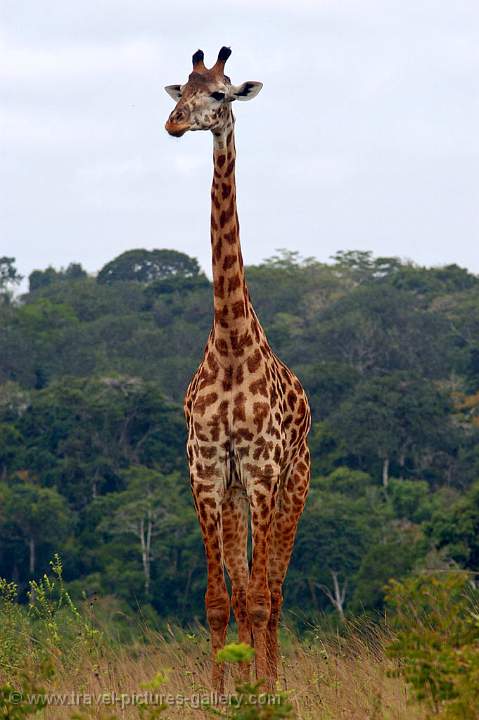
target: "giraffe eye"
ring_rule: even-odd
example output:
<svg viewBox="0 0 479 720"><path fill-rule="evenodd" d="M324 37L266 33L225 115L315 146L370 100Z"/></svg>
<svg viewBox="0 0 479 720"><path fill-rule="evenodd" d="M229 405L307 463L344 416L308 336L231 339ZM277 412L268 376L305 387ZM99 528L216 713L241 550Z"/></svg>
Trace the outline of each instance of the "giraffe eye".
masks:
<svg viewBox="0 0 479 720"><path fill-rule="evenodd" d="M214 99L218 101L221 101L225 99L225 93L223 92L212 92L210 96Z"/></svg>

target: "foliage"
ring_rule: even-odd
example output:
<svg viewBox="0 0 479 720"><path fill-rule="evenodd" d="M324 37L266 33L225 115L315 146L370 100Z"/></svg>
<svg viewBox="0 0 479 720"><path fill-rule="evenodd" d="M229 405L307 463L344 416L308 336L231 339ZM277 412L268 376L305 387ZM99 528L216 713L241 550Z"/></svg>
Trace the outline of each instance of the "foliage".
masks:
<svg viewBox="0 0 479 720"><path fill-rule="evenodd" d="M389 480L388 470L384 463L394 461L403 468L408 460L419 461L418 453L427 453L435 447L447 447L449 429L445 421L447 409L446 401L436 389L429 383L398 372L359 383L354 392L338 409L331 417L329 422L338 435L347 445L350 452L355 454L376 457L384 464L383 483L387 487ZM365 433L364 428L367 423L369 432Z"/></svg>
<svg viewBox="0 0 479 720"><path fill-rule="evenodd" d="M218 651L217 656L217 662L228 662L232 663L249 662L253 659L255 652L253 648L246 643L230 643Z"/></svg>
<svg viewBox="0 0 479 720"><path fill-rule="evenodd" d="M29 276L29 291L32 293L40 289L59 282L71 282L77 280L82 280L86 278L87 274L80 264L76 263L71 263L67 268L57 271L51 266L44 270L34 270Z"/></svg>
<svg viewBox="0 0 479 720"><path fill-rule="evenodd" d="M107 283L131 281L150 283L155 280L163 280L178 276L185 278L190 278L199 275L200 269L197 261L185 254L174 250L155 250L149 251L140 249L127 251L105 265L98 274L97 279L99 283Z"/></svg>
<svg viewBox="0 0 479 720"><path fill-rule="evenodd" d="M0 313L0 575L17 585L20 601L25 604L30 581L43 577L53 551L62 553L66 586L76 603L83 589L108 597L107 602L130 618L138 608L156 622L203 620L205 572L202 543L189 489L184 452L185 430L181 403L187 385L199 362L212 321L212 286L194 258L165 249L129 251L110 261L95 279L76 263L62 269L36 269L30 276L30 292L16 299L6 287ZM285 606L297 623L308 623L324 612L332 623L355 612L375 613L384 609L384 586L391 577L401 580L438 557L445 567L453 564L479 572L479 455L478 392L479 279L461 267L423 268L396 258L376 258L368 251L340 251L328 265L283 249L272 258L246 270L252 300L274 350L300 375L314 411L310 443L313 465L311 491L299 529L285 588ZM11 281L18 276L13 258L5 259L4 270Z"/></svg>
<svg viewBox="0 0 479 720"><path fill-rule="evenodd" d="M0 577L0 668L12 673L19 670L24 664L29 652L28 642L29 628L26 614L23 609L18 603L18 589L16 584Z"/></svg>
<svg viewBox="0 0 479 720"><path fill-rule="evenodd" d="M73 662L79 646L86 646L93 654L101 634L92 625L87 618L80 613L65 587L63 579L63 566L59 555L55 554L54 559L50 561L51 575L44 574L39 581L31 580L28 595L29 604L28 608L32 623L33 636L39 644L40 649L50 653L54 649L68 654ZM61 618L61 632L59 623Z"/></svg>
<svg viewBox="0 0 479 720"><path fill-rule="evenodd" d="M3 256L4 257L0 257L0 292L6 289L8 285L21 283L22 277L18 272L15 266L15 258Z"/></svg>
<svg viewBox="0 0 479 720"><path fill-rule="evenodd" d="M39 680L51 677L55 664L60 663L69 673L78 668L88 656L90 666L97 664L103 634L94 626L89 617L77 608L64 584L62 562L56 554L50 562L50 574L45 573L39 581L31 581L27 607L19 603L17 585L0 578L0 676L15 680L19 687L13 689L9 684L0 689L5 712L12 713L12 717L17 717L16 713L29 714L33 711L28 702L27 692L39 692L30 682L32 676ZM16 699L10 707L8 693L18 690ZM14 705L20 705L15 710Z"/></svg>
<svg viewBox="0 0 479 720"><path fill-rule="evenodd" d="M387 600L392 612L392 622L397 634L389 647L389 655L400 660L399 671L413 688L417 699L424 702L432 712L442 718L472 720L477 717L477 709L479 701L479 595L466 572L452 572L444 575L422 575L409 578L402 583L391 581L387 591Z"/></svg>
<svg viewBox="0 0 479 720"><path fill-rule="evenodd" d="M54 489L38 487L33 483L28 481L28 476L21 472L18 480L5 487L3 512L5 517L2 529L5 542L15 546L22 546L28 550L29 559L28 566L30 574L34 575L36 571L36 562L39 551L47 552L59 543L63 543L68 535L72 525L72 515L65 498Z"/></svg>

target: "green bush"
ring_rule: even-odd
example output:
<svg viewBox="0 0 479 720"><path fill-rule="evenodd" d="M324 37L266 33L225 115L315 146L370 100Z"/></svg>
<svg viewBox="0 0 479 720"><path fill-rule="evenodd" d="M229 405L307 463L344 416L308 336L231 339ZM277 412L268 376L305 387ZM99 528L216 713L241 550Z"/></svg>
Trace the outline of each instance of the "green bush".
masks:
<svg viewBox="0 0 479 720"><path fill-rule="evenodd" d="M100 648L101 634L93 625L88 617L80 613L64 586L62 562L56 553L54 559L50 562L51 572L45 575L38 581L31 581L28 596L28 606L21 605L18 601L16 584L0 578L0 677L19 678L26 666L39 667L49 663L54 657L61 657L64 664L68 666L74 666L76 662L80 663L85 656L95 659Z"/></svg>
<svg viewBox="0 0 479 720"><path fill-rule="evenodd" d="M29 653L30 628L26 612L17 602L17 585L0 577L0 673L6 672L11 675L20 669Z"/></svg>
<svg viewBox="0 0 479 720"><path fill-rule="evenodd" d="M391 611L391 622L397 636L389 645L388 654L399 661L397 672L412 686L416 699L424 703L429 711L441 718L452 720L477 720L479 703L479 593L466 572L457 571L438 575L423 575L409 578L403 582L391 581L388 586L386 598Z"/></svg>

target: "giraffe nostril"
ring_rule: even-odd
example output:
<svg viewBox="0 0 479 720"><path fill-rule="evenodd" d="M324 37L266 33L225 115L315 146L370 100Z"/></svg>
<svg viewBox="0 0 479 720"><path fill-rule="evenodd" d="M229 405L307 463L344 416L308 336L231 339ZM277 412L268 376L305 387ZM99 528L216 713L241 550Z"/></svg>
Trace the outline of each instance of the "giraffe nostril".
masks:
<svg viewBox="0 0 479 720"><path fill-rule="evenodd" d="M173 120L176 122L180 122L184 120L186 116L186 113L182 110L180 110L175 113L174 112Z"/></svg>

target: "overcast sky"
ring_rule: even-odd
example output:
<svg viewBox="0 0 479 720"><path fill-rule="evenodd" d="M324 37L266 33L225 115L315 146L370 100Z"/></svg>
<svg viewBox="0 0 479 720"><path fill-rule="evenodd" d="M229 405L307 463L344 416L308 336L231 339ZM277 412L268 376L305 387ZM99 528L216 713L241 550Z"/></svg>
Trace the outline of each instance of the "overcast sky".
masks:
<svg viewBox="0 0 479 720"><path fill-rule="evenodd" d="M205 51L207 64L213 64L221 44L234 50L226 69L233 83L261 79L265 88L252 102L237 104L238 197L244 258L251 265L284 247L325 260L339 249L369 249L380 255L398 255L426 265L457 263L479 273L479 1L473 0L214 0L163 2L159 0L0 0L0 255L15 255L20 272L27 275L33 268L60 267L77 260L92 272L126 249L172 247L197 257L210 272L209 217L212 141L210 133L190 133L178 140L167 136L163 125L173 105L162 86L185 81L191 68L191 54L199 47Z"/></svg>

